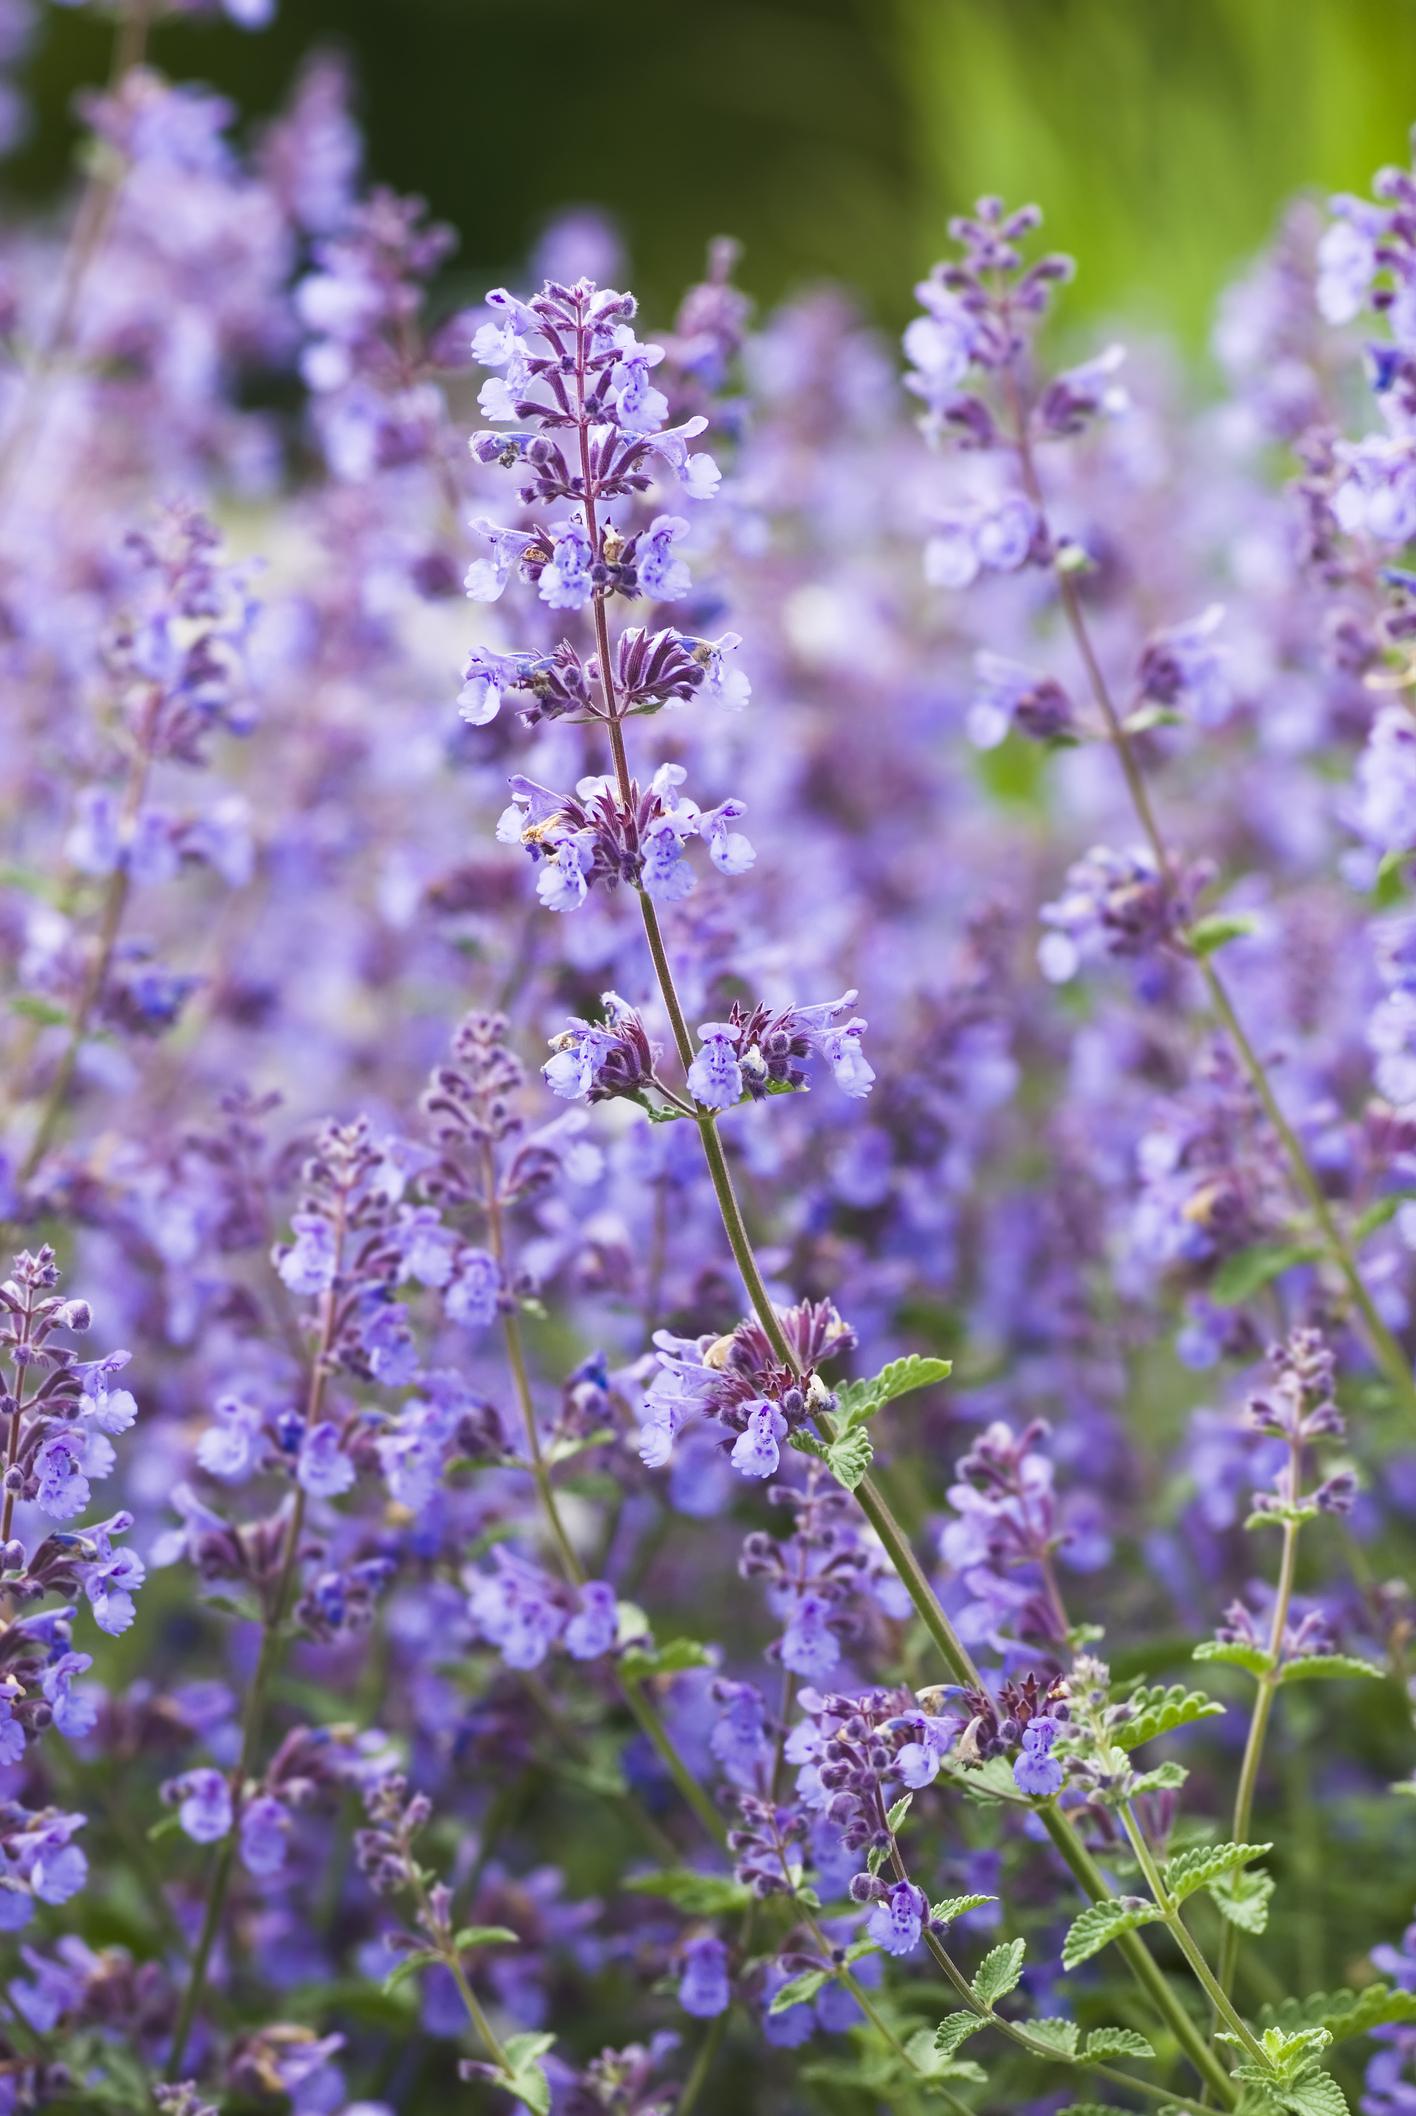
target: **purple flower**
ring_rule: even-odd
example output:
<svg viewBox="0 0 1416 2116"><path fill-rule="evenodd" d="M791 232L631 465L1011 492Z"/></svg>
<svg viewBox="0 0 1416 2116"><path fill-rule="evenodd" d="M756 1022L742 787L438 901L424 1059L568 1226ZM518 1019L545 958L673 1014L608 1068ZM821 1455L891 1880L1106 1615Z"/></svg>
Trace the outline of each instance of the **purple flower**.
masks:
<svg viewBox="0 0 1416 2116"><path fill-rule="evenodd" d="M744 1091L743 1075L735 1051L736 1035L732 1024L710 1022L701 1025L698 1032L702 1045L688 1071L688 1087L695 1098L707 1108L723 1109L737 1105Z"/></svg>
<svg viewBox="0 0 1416 2116"><path fill-rule="evenodd" d="M579 1606L566 1625L562 1642L573 1659L584 1661L598 1658L611 1650L616 1642L618 1623L616 1597L612 1587L601 1581L588 1581L579 1591Z"/></svg>
<svg viewBox="0 0 1416 2116"><path fill-rule="evenodd" d="M296 1214L292 1222L295 1240L286 1250L277 1252L276 1262L279 1275L289 1291L299 1296L310 1296L327 1291L333 1282L336 1263L335 1229L322 1214Z"/></svg>
<svg viewBox="0 0 1416 2116"><path fill-rule="evenodd" d="M745 1477L764 1478L775 1473L780 1465L780 1441L788 1431L785 1418L775 1404L764 1398L746 1406L747 1424L732 1446L731 1459L734 1468Z"/></svg>
<svg viewBox="0 0 1416 2116"><path fill-rule="evenodd" d="M1034 1719L1024 1728L1021 1739L1021 1752L1014 1762L1013 1773L1015 1781L1021 1791L1032 1798L1047 1798L1055 1794L1062 1785L1064 1774L1062 1763L1051 1755L1052 1746L1062 1729L1058 1721L1046 1714Z"/></svg>
<svg viewBox="0 0 1416 2116"><path fill-rule="evenodd" d="M485 1330L497 1318L501 1292L501 1274L495 1258L487 1251L466 1247L458 1253L455 1270L445 1290L444 1306L450 1320L471 1331Z"/></svg>
<svg viewBox="0 0 1416 2116"><path fill-rule="evenodd" d="M178 1815L181 1826L186 1835L198 1843L215 1843L226 1837L232 1828L233 1808L230 1784L222 1773L212 1768L198 1768L168 1783L164 1788L164 1796L178 1804Z"/></svg>
<svg viewBox="0 0 1416 2116"><path fill-rule="evenodd" d="M52 1708L54 1726L68 1739L77 1739L89 1733L97 1722L98 1708L91 1695L74 1692L75 1679L92 1667L92 1657L83 1653L65 1652L47 1666L42 1679L43 1694Z"/></svg>
<svg viewBox="0 0 1416 2116"><path fill-rule="evenodd" d="M920 1943L928 1906L922 1890L907 1881L898 1881L875 1905L867 1922L867 1934L889 1955L902 1956L913 1951Z"/></svg>
<svg viewBox="0 0 1416 2116"><path fill-rule="evenodd" d="M264 1412L260 1406L240 1397L228 1396L218 1399L214 1409L215 1423L204 1430L197 1441L197 1462L210 1474L229 1481L238 1481L259 1467L267 1451Z"/></svg>
<svg viewBox="0 0 1416 2116"><path fill-rule="evenodd" d="M297 1482L312 1496L330 1498L338 1496L351 1488L355 1480L355 1467L343 1447L343 1437L340 1427L332 1421L322 1421L306 1431L302 1437L296 1469Z"/></svg>
<svg viewBox="0 0 1416 2116"><path fill-rule="evenodd" d="M697 2018L713 2018L727 2011L731 1999L727 1949L723 1943L711 1935L701 1935L687 1942L682 1952L682 1967L678 1995L679 2003L684 2011Z"/></svg>
<svg viewBox="0 0 1416 2116"><path fill-rule="evenodd" d="M639 541L637 558L639 582L643 592L654 600L663 602L677 600L686 594L691 583L688 566L674 555L674 544L688 533L688 522L681 517L661 515L653 520L648 531Z"/></svg>
<svg viewBox="0 0 1416 2116"><path fill-rule="evenodd" d="M241 1860L248 1871L259 1877L268 1877L280 1871L285 1863L291 1817L280 1801L268 1795L258 1795L245 1803L241 1812L239 1834Z"/></svg>
<svg viewBox="0 0 1416 2116"><path fill-rule="evenodd" d="M822 1679L835 1667L840 1657L839 1637L831 1621L832 1603L823 1596L807 1592L794 1598L780 1644L782 1664L799 1676L812 1681Z"/></svg>
<svg viewBox="0 0 1416 2116"><path fill-rule="evenodd" d="M37 1451L34 1466L38 1482L35 1501L43 1511L60 1520L71 1519L87 1506L91 1495L89 1481L84 1473L87 1462L87 1445L77 1434L61 1431L46 1438Z"/></svg>

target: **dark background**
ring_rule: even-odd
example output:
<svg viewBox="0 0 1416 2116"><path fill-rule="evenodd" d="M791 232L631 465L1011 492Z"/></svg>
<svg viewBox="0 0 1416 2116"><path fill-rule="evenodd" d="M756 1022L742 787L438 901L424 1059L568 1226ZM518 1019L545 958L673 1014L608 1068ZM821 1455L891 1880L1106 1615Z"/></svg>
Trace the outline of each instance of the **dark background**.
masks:
<svg viewBox="0 0 1416 2116"><path fill-rule="evenodd" d="M217 84L255 118L279 103L306 52L333 43L354 63L373 173L398 188L420 192L461 231L461 268L474 282L511 273L557 205L595 201L613 210L630 242L638 287L658 312L693 273L709 236L732 231L746 243L744 283L764 298L823 275L851 282L885 323L908 313L910 285L943 247L945 218L984 187L1044 203L1054 239L1082 256L1081 307L1153 316L1198 339L1224 275L1265 237L1281 201L1299 185L1363 188L1378 161L1405 158L1407 125L1416 114L1416 0L521 0L282 0L276 25L257 34L210 22L162 25L152 51L163 70ZM72 93L106 73L110 32L100 19L50 8L29 69L37 127L6 175L13 195L53 197L73 168Z"/></svg>

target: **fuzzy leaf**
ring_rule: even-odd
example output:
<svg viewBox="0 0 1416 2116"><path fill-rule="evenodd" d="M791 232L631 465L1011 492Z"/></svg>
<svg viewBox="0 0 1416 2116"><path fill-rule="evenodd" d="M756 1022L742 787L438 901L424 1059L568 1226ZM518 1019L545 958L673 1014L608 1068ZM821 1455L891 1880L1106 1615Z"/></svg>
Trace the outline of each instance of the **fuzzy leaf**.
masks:
<svg viewBox="0 0 1416 2116"><path fill-rule="evenodd" d="M775 2015L814 1999L830 1978L830 1972L822 1970L813 1970L802 1973L785 1984L774 1994L768 2014Z"/></svg>
<svg viewBox="0 0 1416 2116"><path fill-rule="evenodd" d="M505 2038L503 2045L511 2070L517 2071L535 2062L553 2047L556 2038L553 2034L540 2031L523 2031Z"/></svg>
<svg viewBox="0 0 1416 2116"><path fill-rule="evenodd" d="M963 1895L942 1900L931 1908L931 1921L937 1925L946 1925L969 1912L999 1900L991 1895Z"/></svg>
<svg viewBox="0 0 1416 2116"><path fill-rule="evenodd" d="M1294 1266L1315 1260L1322 1252L1312 1245L1258 1244L1236 1252L1222 1262L1208 1285L1208 1297L1218 1306L1233 1306L1243 1303Z"/></svg>
<svg viewBox="0 0 1416 2116"><path fill-rule="evenodd" d="M639 1681L652 1676L677 1673L693 1668L712 1665L712 1657L707 1648L697 1641L682 1638L655 1645L647 1641L625 1650L618 1663L618 1670L626 1680Z"/></svg>
<svg viewBox="0 0 1416 2116"><path fill-rule="evenodd" d="M1276 1884L1265 1870L1247 1871L1237 1869L1210 1884L1211 1899L1227 1921L1249 1934L1261 1935L1267 1928L1269 1905Z"/></svg>
<svg viewBox="0 0 1416 2116"><path fill-rule="evenodd" d="M1153 2059L1156 2053L1147 2038L1136 2031L1122 2027L1102 2027L1088 2033L1083 2053L1087 2060L1100 2062L1120 2057L1133 2057L1143 2059Z"/></svg>
<svg viewBox="0 0 1416 2116"><path fill-rule="evenodd" d="M1316 1654L1302 1656L1283 1664L1278 1671L1277 1680L1280 1684L1295 1682L1352 1677L1366 1677L1383 1678L1387 1671L1379 1665L1359 1657L1342 1654Z"/></svg>
<svg viewBox="0 0 1416 2116"><path fill-rule="evenodd" d="M1207 1888L1214 1879L1248 1865L1272 1849L1269 1843L1257 1845L1228 1843L1217 1846L1197 1846L1170 1859L1165 1865L1164 1876L1167 1889L1181 1903L1191 1895Z"/></svg>
<svg viewBox="0 0 1416 2116"><path fill-rule="evenodd" d="M951 2058L967 2039L982 2028L985 2024L981 2017L965 2010L952 2013L939 2023L934 2035L934 2047L937 2054Z"/></svg>
<svg viewBox="0 0 1416 2116"><path fill-rule="evenodd" d="M908 1791L893 1803L887 1814L887 1824L892 1835L897 1833L907 1816L913 1801L913 1791Z"/></svg>
<svg viewBox="0 0 1416 2116"><path fill-rule="evenodd" d="M1172 1760L1165 1763L1146 1773L1134 1775L1130 1778L1126 1793L1126 1798L1134 1798L1144 1793L1157 1790L1177 1790L1184 1786L1189 1774L1186 1767Z"/></svg>
<svg viewBox="0 0 1416 2116"><path fill-rule="evenodd" d="M1221 1715L1225 1708L1217 1701L1198 1691L1189 1691L1182 1683L1167 1687L1141 1688L1127 1701L1133 1708L1133 1717L1108 1729L1108 1740L1128 1752L1161 1734L1201 1719Z"/></svg>
<svg viewBox="0 0 1416 2116"><path fill-rule="evenodd" d="M1062 2059L1070 2059L1075 2055L1080 2037L1080 2028L1074 2020L1055 2017L1042 2017L1026 2022L1026 2032L1033 2043L1042 2045Z"/></svg>
<svg viewBox="0 0 1416 2116"><path fill-rule="evenodd" d="M533 2112L533 2116L549 2116L551 2105L551 2090L549 2081L543 2067L536 2062L517 2069L505 2077L503 2083L507 2092Z"/></svg>
<svg viewBox="0 0 1416 2116"><path fill-rule="evenodd" d="M836 1481L846 1490L854 1492L870 1469L874 1454L872 1441L863 1431L851 1430L839 1436L828 1444L825 1455L827 1465Z"/></svg>
<svg viewBox="0 0 1416 2116"><path fill-rule="evenodd" d="M1161 1914L1156 1904L1135 1897L1121 1897L1090 1905L1073 1922L1065 1938L1062 1954L1062 1966L1070 1970L1088 1959L1123 1934L1160 1918Z"/></svg>
<svg viewBox="0 0 1416 2116"><path fill-rule="evenodd" d="M660 1897L692 1917L713 1917L744 1909L754 1900L748 1887L729 1876L699 1873L689 1869L667 1869L632 1877L624 1884L632 1891Z"/></svg>
<svg viewBox="0 0 1416 2116"><path fill-rule="evenodd" d="M873 1417L887 1403L908 1393L940 1383L948 1378L952 1370L952 1362L938 1358L910 1355L888 1364L874 1377L846 1382L837 1392L837 1410L848 1432Z"/></svg>
<svg viewBox="0 0 1416 2116"><path fill-rule="evenodd" d="M1235 1641L1206 1640L1195 1648L1192 1657L1198 1661L1213 1661L1241 1667L1256 1677L1262 1676L1270 1668L1271 1662L1269 1654L1258 1646Z"/></svg>
<svg viewBox="0 0 1416 2116"><path fill-rule="evenodd" d="M423 1968L440 1961L441 1957L435 1950L423 1949L406 1954L385 1977L381 1988L385 1994L393 1992Z"/></svg>
<svg viewBox="0 0 1416 2116"><path fill-rule="evenodd" d="M1303 2074L1280 2091L1279 2098L1283 2107L1295 2116L1350 2116L1349 2105L1342 2089L1331 2075L1319 2068Z"/></svg>
<svg viewBox="0 0 1416 2116"><path fill-rule="evenodd" d="M992 1950L979 1966L972 1983L973 1994L980 2004L991 2009L998 2000L1013 1990L1020 1981L1027 1942L1020 1938L1002 1944Z"/></svg>
<svg viewBox="0 0 1416 2116"><path fill-rule="evenodd" d="M502 1944L519 1944L520 1936L512 1929L502 1926L469 1926L457 1931L453 1944L459 1952L466 1952L484 1946Z"/></svg>
<svg viewBox="0 0 1416 2116"><path fill-rule="evenodd" d="M1316 1993L1303 2000L1287 2000L1278 2008L1265 2008L1263 2022L1291 2031L1302 2026L1325 2029L1334 2043L1365 2034L1380 2026L1416 2023L1416 1993L1395 1988L1378 1981L1357 1991L1344 1988L1332 1993Z"/></svg>
<svg viewBox="0 0 1416 2116"><path fill-rule="evenodd" d="M1186 937L1195 954L1206 958L1233 940L1250 935L1256 931L1256 922L1252 917L1242 914L1215 913L1200 919L1189 927Z"/></svg>

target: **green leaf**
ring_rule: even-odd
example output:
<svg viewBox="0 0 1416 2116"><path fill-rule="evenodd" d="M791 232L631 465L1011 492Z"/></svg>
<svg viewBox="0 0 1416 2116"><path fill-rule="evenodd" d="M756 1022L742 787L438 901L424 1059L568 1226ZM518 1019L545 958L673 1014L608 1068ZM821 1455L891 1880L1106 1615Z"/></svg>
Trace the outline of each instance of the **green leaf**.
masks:
<svg viewBox="0 0 1416 2116"><path fill-rule="evenodd" d="M1294 2116L1350 2116L1349 2105L1342 2089L1331 2075L1317 2067L1300 2076L1280 2092L1279 2097L1282 2106Z"/></svg>
<svg viewBox="0 0 1416 2116"><path fill-rule="evenodd" d="M873 1417L887 1403L908 1393L937 1384L947 1379L952 1371L952 1362L943 1359L910 1355L887 1364L875 1377L845 1382L837 1392L837 1415L843 1418L846 1430L850 1431Z"/></svg>
<svg viewBox="0 0 1416 2116"><path fill-rule="evenodd" d="M1062 1954L1063 1968L1071 1969L1088 1959L1123 1934L1160 1918L1161 1913L1154 1903L1135 1897L1119 1897L1088 1906L1073 1922L1065 1938Z"/></svg>
<svg viewBox="0 0 1416 2116"><path fill-rule="evenodd" d="M998 2000L1012 1991L1020 1981L1026 1949L1026 1940L1019 1938L1002 1944L992 1950L981 1963L972 1981L972 1989L975 1997L982 2006L992 2009Z"/></svg>
<svg viewBox="0 0 1416 2116"><path fill-rule="evenodd" d="M1187 1690L1184 1684L1170 1686L1138 1689L1126 1702L1132 1707L1133 1717L1107 1727L1107 1738L1118 1747L1129 1751L1162 1734L1198 1720L1221 1715L1225 1707L1202 1692Z"/></svg>
<svg viewBox="0 0 1416 2116"><path fill-rule="evenodd" d="M1126 1788L1126 1798L1134 1798L1146 1792L1160 1790L1177 1790L1183 1787L1189 1775L1187 1768L1175 1761L1167 1762L1145 1773L1132 1775Z"/></svg>
<svg viewBox="0 0 1416 2116"><path fill-rule="evenodd" d="M54 1003L29 994L21 994L10 998L10 1009L15 1014L43 1026L66 1026L70 1024L71 1018L67 1009Z"/></svg>
<svg viewBox="0 0 1416 2116"><path fill-rule="evenodd" d="M887 1814L887 1824L892 1835L897 1834L907 1815L912 1804L913 1792L908 1791L892 1804Z"/></svg>
<svg viewBox="0 0 1416 2116"><path fill-rule="evenodd" d="M1317 1654L1302 1656L1282 1664L1277 1675L1278 1684L1347 1677L1384 1678L1387 1672L1383 1667L1365 1659L1344 1654Z"/></svg>
<svg viewBox="0 0 1416 2116"><path fill-rule="evenodd" d="M937 1925L947 1925L965 1914L998 1900L995 1896L983 1895L962 1895L941 1901L931 1908L931 1922Z"/></svg>
<svg viewBox="0 0 1416 2116"><path fill-rule="evenodd" d="M548 1466L556 1466L589 1450L614 1441L617 1436L615 1427L605 1426L584 1434L563 1436L549 1443L543 1450L543 1459Z"/></svg>
<svg viewBox="0 0 1416 2116"><path fill-rule="evenodd" d="M1272 1664L1270 1655L1260 1647L1236 1641L1205 1640L1195 1648L1192 1657L1198 1661L1213 1661L1241 1667L1258 1678L1266 1673Z"/></svg>
<svg viewBox="0 0 1416 2116"><path fill-rule="evenodd" d="M774 1995L769 2010L772 2016L815 1998L826 1983L831 1980L829 1970L811 1970L795 1977L781 1987Z"/></svg>
<svg viewBox="0 0 1416 2116"><path fill-rule="evenodd" d="M551 2090L549 2081L543 2067L538 2064L532 2064L515 2070L501 2081L507 2092L533 2112L533 2116L549 2116L551 2105Z"/></svg>
<svg viewBox="0 0 1416 2116"><path fill-rule="evenodd" d="M632 1891L662 1898L691 1917L714 1917L745 1909L754 1899L749 1888L730 1876L698 1873L690 1869L666 1869L632 1877L624 1884Z"/></svg>
<svg viewBox="0 0 1416 2116"><path fill-rule="evenodd" d="M435 1950L423 1949L405 1955L384 1978L381 1989L386 1994L391 1993L424 1968L441 1960L440 1955Z"/></svg>
<svg viewBox="0 0 1416 2116"><path fill-rule="evenodd" d="M1358 1247L1371 1234L1390 1222L1404 1205L1416 1199L1416 1191L1402 1189L1384 1195L1358 1215L1351 1225L1349 1232L1351 1241Z"/></svg>
<svg viewBox="0 0 1416 2116"><path fill-rule="evenodd" d="M523 2031L504 2039L502 2046L507 2057L511 2071L518 2071L537 2060L552 2048L556 2039L553 2034L540 2031Z"/></svg>
<svg viewBox="0 0 1416 2116"><path fill-rule="evenodd" d="M967 2039L986 2025L981 2017L970 2012L960 2011L949 2014L938 2026L934 2035L934 2047L937 2053L951 2058Z"/></svg>
<svg viewBox="0 0 1416 2116"><path fill-rule="evenodd" d="M1170 1859L1164 1867L1164 1878L1167 1890L1179 1902L1206 1888L1218 1877L1248 1865L1271 1850L1272 1844L1245 1844L1227 1843L1216 1846L1197 1846Z"/></svg>
<svg viewBox="0 0 1416 2116"><path fill-rule="evenodd" d="M1218 1306L1236 1306L1250 1299L1275 1279L1298 1264L1313 1261L1323 1253L1314 1245L1258 1244L1236 1252L1222 1262L1208 1285L1208 1297Z"/></svg>
<svg viewBox="0 0 1416 2116"><path fill-rule="evenodd" d="M1249 915L1216 913L1202 918L1190 926L1185 936L1194 953L1203 958L1211 955L1234 939L1252 935L1257 929L1256 921Z"/></svg>
<svg viewBox="0 0 1416 2116"><path fill-rule="evenodd" d="M1091 2031L1087 2037L1083 2054L1086 2060L1100 2062L1122 2057L1153 2059L1156 2053L1146 2037L1133 2030L1122 2027L1103 2027Z"/></svg>
<svg viewBox="0 0 1416 2116"><path fill-rule="evenodd" d="M682 1638L655 1645L647 1642L628 1648L619 1659L618 1671L626 1680L641 1681L653 1676L678 1673L689 1669L713 1665L712 1657L707 1648L697 1641Z"/></svg>
<svg viewBox="0 0 1416 2116"><path fill-rule="evenodd" d="M484 1946L502 1944L520 1944L520 1935L510 1928L499 1926L469 1926L458 1931L454 1938L454 1946L461 1953Z"/></svg>
<svg viewBox="0 0 1416 2116"><path fill-rule="evenodd" d="M1290 1999L1277 2008L1265 2008L1261 2020L1289 2031L1301 2026L1325 2029L1334 2044L1366 2033L1379 2026L1416 2023L1416 1993L1398 1989L1376 1981L1358 1991L1344 1988L1332 1993L1316 1993L1302 2000Z"/></svg>
<svg viewBox="0 0 1416 2116"><path fill-rule="evenodd" d="M825 1459L834 1479L846 1490L854 1492L870 1469L874 1455L872 1442L863 1431L853 1430L835 1438L826 1448Z"/></svg>
<svg viewBox="0 0 1416 2116"><path fill-rule="evenodd" d="M1210 1884L1211 1899L1228 1922L1251 1935L1261 1935L1267 1928L1269 1905L1275 1886L1272 1876L1263 1870L1250 1871L1236 1870Z"/></svg>
<svg viewBox="0 0 1416 2116"><path fill-rule="evenodd" d="M1070 2060L1076 2054L1080 2033L1079 2025L1073 2020L1055 2017L1042 2017L1026 2022L1026 2033L1033 2043L1043 2045L1059 2057Z"/></svg>

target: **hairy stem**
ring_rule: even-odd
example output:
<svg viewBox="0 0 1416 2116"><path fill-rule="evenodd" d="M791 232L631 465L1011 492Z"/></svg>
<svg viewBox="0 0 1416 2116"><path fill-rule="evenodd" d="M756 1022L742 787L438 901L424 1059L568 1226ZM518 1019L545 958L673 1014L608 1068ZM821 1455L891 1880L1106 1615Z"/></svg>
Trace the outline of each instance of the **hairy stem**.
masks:
<svg viewBox="0 0 1416 2116"><path fill-rule="evenodd" d="M1124 1803L1119 1810L1122 1823L1147 1885L1184 1958L1214 2006L1217 2013L1252 2062L1266 2067L1264 2051L1210 1970L1203 1953L1190 1935L1129 1803Z"/></svg>

